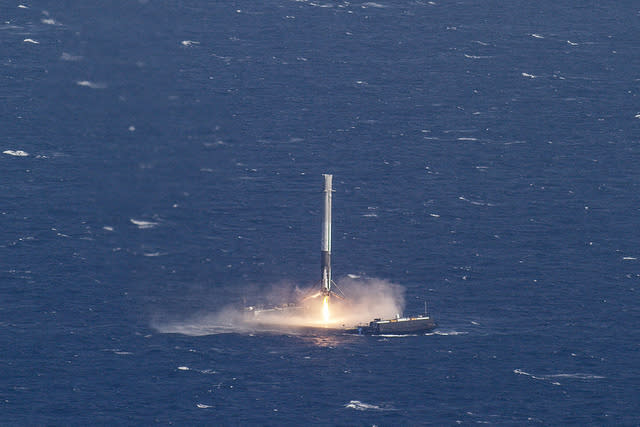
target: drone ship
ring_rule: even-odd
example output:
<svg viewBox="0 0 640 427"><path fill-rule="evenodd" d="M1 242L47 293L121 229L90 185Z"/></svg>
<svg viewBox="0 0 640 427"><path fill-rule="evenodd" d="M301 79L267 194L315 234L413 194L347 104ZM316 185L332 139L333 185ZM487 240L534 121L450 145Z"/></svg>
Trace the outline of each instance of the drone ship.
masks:
<svg viewBox="0 0 640 427"><path fill-rule="evenodd" d="M367 325L360 325L350 329L346 330L346 332L362 335L401 335L424 332L428 332L436 328L437 324L428 314L422 314L417 316L403 317L397 316L396 318L385 320L378 318L374 319Z"/></svg>

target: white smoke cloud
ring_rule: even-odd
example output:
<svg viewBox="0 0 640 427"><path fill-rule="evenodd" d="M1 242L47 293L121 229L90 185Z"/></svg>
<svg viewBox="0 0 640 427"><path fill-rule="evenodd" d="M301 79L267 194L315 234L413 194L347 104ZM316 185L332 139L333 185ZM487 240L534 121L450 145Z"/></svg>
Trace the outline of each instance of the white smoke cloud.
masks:
<svg viewBox="0 0 640 427"><path fill-rule="evenodd" d="M256 304L266 303L267 305L242 308L234 307L226 307L217 312L192 315L187 320L173 321L152 321L152 327L163 333L178 333L192 336L226 333L278 332L289 333L303 333L311 328L346 329L367 323L376 318L391 318L403 313L404 305L404 287L385 280L371 278L364 279L346 278L339 280L337 288L344 293L345 299L331 296L329 302L330 319L327 323L322 317L322 296L318 294L318 289L301 289L290 284L281 283L255 298Z"/></svg>
<svg viewBox="0 0 640 427"><path fill-rule="evenodd" d="M334 299L330 309L333 318L347 326L367 323L375 318L392 318L398 314L402 315L405 303L404 296L405 291L403 287L385 280L372 278L362 279L344 278L338 282L338 287L343 290L346 296L345 300L338 300Z"/></svg>

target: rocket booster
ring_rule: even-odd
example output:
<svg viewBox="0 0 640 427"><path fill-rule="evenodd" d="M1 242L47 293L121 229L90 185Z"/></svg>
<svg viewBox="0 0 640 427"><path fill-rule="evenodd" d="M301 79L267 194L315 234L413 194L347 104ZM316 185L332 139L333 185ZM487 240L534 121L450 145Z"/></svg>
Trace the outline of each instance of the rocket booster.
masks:
<svg viewBox="0 0 640 427"><path fill-rule="evenodd" d="M331 249L332 221L331 217L332 205L332 174L324 174L325 183L324 194L324 212L322 234L321 261L321 271L322 275L321 284L321 293L327 297L331 292L332 277L331 276Z"/></svg>

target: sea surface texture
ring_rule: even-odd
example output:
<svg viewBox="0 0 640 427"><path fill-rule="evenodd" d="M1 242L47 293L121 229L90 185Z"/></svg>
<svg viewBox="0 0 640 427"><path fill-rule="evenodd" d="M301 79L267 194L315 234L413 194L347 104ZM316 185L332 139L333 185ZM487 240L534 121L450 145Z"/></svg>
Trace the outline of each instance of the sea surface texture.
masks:
<svg viewBox="0 0 640 427"><path fill-rule="evenodd" d="M206 0L4 1L0 6L0 422L5 425L411 425L639 425L640 421L640 3L629 1L454 1ZM278 290L311 287L319 280L323 172L334 174L333 272L338 284L347 280L387 281L405 289L405 314L422 313L425 304L440 326L431 334L383 337L216 329L209 322L226 307L260 303Z"/></svg>

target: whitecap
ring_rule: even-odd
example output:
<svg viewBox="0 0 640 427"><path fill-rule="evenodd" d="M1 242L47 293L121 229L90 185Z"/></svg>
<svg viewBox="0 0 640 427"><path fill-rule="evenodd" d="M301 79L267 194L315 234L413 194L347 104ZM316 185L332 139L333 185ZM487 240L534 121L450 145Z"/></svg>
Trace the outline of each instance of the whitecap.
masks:
<svg viewBox="0 0 640 427"><path fill-rule="evenodd" d="M534 379L540 380L544 380L544 378L543 377L539 377L524 371L520 369L514 369L513 371L515 374L522 375L530 377Z"/></svg>
<svg viewBox="0 0 640 427"><path fill-rule="evenodd" d="M569 40L567 40L567 43L572 46L576 46L580 44L573 42Z"/></svg>
<svg viewBox="0 0 640 427"><path fill-rule="evenodd" d="M468 199L467 198L463 196L459 196L459 200L467 202L473 205L480 206L488 206L490 207L495 206L491 203L480 201L475 201Z"/></svg>
<svg viewBox="0 0 640 427"><path fill-rule="evenodd" d="M105 348L107 349L103 349L100 351L109 352L113 352L114 354L123 355L132 355L133 353L126 351L121 350L117 348Z"/></svg>
<svg viewBox="0 0 640 427"><path fill-rule="evenodd" d="M315 7L324 8L331 8L334 6L330 4L322 4L314 2L309 2L308 4L311 6Z"/></svg>
<svg viewBox="0 0 640 427"><path fill-rule="evenodd" d="M203 409L210 408L213 406L199 403L195 405L198 406L196 407Z"/></svg>
<svg viewBox="0 0 640 427"><path fill-rule="evenodd" d="M456 139L459 141L477 141L477 138L471 137L460 137Z"/></svg>
<svg viewBox="0 0 640 427"><path fill-rule="evenodd" d="M107 231L114 231L114 227L110 226L103 226L103 229Z"/></svg>
<svg viewBox="0 0 640 427"><path fill-rule="evenodd" d="M626 260L634 260L638 259L636 257L626 256L621 259Z"/></svg>
<svg viewBox="0 0 640 427"><path fill-rule="evenodd" d="M143 256L148 257L156 257L161 256L166 254L159 252L154 252L152 253L144 253Z"/></svg>
<svg viewBox="0 0 640 427"><path fill-rule="evenodd" d="M378 411L384 410L380 407L376 405L360 402L362 401L355 400L351 400L349 403L344 405L347 408L349 408L361 411L371 410Z"/></svg>
<svg viewBox="0 0 640 427"><path fill-rule="evenodd" d="M131 217L130 222L137 226L138 226L139 229L147 229L152 228L158 225L158 223L149 221L137 220L132 218Z"/></svg>
<svg viewBox="0 0 640 427"><path fill-rule="evenodd" d="M6 150L2 153L5 154L18 157L25 157L29 155L30 154L26 152L21 150Z"/></svg>
<svg viewBox="0 0 640 427"><path fill-rule="evenodd" d="M539 39L544 39L544 36L537 34L533 33L529 35L531 36L531 37Z"/></svg>
<svg viewBox="0 0 640 427"><path fill-rule="evenodd" d="M33 39L29 38L25 39L22 41L26 43L36 44L40 44L41 43Z"/></svg>
<svg viewBox="0 0 640 427"><path fill-rule="evenodd" d="M189 40L184 40L180 42L182 45L188 47L201 44L199 43L201 42Z"/></svg>
<svg viewBox="0 0 640 427"><path fill-rule="evenodd" d="M523 72L523 73L520 74L524 77L527 77L533 79L538 77L535 75Z"/></svg>
<svg viewBox="0 0 640 427"><path fill-rule="evenodd" d="M98 83L85 80L81 81L75 81L78 86L86 87L94 89L103 89L107 87L107 85L103 83Z"/></svg>
<svg viewBox="0 0 640 427"><path fill-rule="evenodd" d="M181 366L177 367L177 369L182 371L186 371L190 370L190 368L186 366Z"/></svg>
<svg viewBox="0 0 640 427"><path fill-rule="evenodd" d="M25 9L29 9L29 7L21 4L17 6L19 7L17 8Z"/></svg>
<svg viewBox="0 0 640 427"><path fill-rule="evenodd" d="M492 58L489 56L482 56L474 55L464 54L465 57L471 59L485 59Z"/></svg>
<svg viewBox="0 0 640 427"><path fill-rule="evenodd" d="M45 18L41 19L41 21L43 24L50 25L59 25L61 24L51 18Z"/></svg>
<svg viewBox="0 0 640 427"><path fill-rule="evenodd" d="M464 335L468 334L467 332L457 331L445 331L437 330L433 332L433 334L443 336L451 336Z"/></svg>

